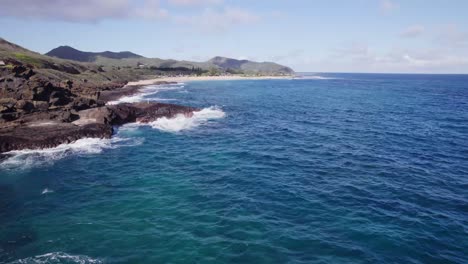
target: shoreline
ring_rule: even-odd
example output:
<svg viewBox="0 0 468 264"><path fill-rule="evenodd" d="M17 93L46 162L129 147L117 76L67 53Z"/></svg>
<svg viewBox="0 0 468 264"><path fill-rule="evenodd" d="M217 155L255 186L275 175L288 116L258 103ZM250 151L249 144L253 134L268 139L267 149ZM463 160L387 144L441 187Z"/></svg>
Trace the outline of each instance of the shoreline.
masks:
<svg viewBox="0 0 468 264"><path fill-rule="evenodd" d="M4 123L0 128L0 158L11 151L27 149L34 150L52 148L64 143L71 143L83 138L111 138L114 132L113 126L140 121L147 123L162 117L171 118L180 113L189 115L198 109L193 107L156 102L149 104L138 102L107 105L108 102L139 93L141 88L148 85L161 85L197 81L209 81L248 80L263 80L290 79L294 76L254 76L248 77L236 75L228 76L190 76L168 77L132 82L119 88L102 91L98 97L106 105L84 105L83 109L73 109L75 117L72 118L72 112L60 108L54 111L32 113L24 117L21 122L16 122L11 126L7 126L9 122ZM68 119L51 118L51 113L62 114L69 114Z"/></svg>
<svg viewBox="0 0 468 264"><path fill-rule="evenodd" d="M251 76L229 75L224 75L222 76L189 76L167 77L156 78L154 79L143 80L132 82L128 82L126 86L142 86L155 84L159 82L173 82L177 83L199 81L223 81L246 80L271 80L286 79L290 79L294 77L293 75L283 76Z"/></svg>

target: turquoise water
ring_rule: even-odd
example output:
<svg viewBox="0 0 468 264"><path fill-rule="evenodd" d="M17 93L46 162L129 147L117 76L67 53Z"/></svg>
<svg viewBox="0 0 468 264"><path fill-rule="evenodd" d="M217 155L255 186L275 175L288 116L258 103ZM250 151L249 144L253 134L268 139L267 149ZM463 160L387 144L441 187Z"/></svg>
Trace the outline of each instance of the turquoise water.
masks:
<svg viewBox="0 0 468 264"><path fill-rule="evenodd" d="M193 119L161 120L148 126L131 125L120 128L113 140L87 140L43 152L18 152L0 164L0 263L310 263L468 263L468 75L405 75L329 74L318 78L292 80L196 82L160 88L150 87L142 94L129 100L159 100L206 108Z"/></svg>

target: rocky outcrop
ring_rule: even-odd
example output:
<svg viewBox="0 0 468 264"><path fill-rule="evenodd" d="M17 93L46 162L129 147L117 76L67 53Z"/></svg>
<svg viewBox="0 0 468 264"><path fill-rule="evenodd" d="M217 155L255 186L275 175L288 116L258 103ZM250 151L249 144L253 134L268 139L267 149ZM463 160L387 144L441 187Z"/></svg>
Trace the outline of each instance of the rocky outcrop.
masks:
<svg viewBox="0 0 468 264"><path fill-rule="evenodd" d="M121 125L127 123L135 122L148 123L162 117L166 117L170 118L179 114L190 115L198 109L189 107L171 104L159 103L136 103L132 104L123 104L107 106L80 111L78 114L80 118L74 124L85 124L93 122L97 123L113 125Z"/></svg>
<svg viewBox="0 0 468 264"><path fill-rule="evenodd" d="M31 68L21 65L19 65L7 72L3 72L0 82L0 125L7 122L16 121L21 123L23 118L28 115L36 115L40 113L59 111L66 112L78 111L90 108L102 106L104 103L98 100L99 92L96 88L87 87L79 90L80 87L75 87L72 81L68 80L61 83L54 83L39 75ZM119 88L125 84L118 84Z"/></svg>
<svg viewBox="0 0 468 264"><path fill-rule="evenodd" d="M98 107L80 111L75 115L70 112L59 111L33 115L28 115L23 119L24 123L13 126L0 128L0 153L7 152L13 150L47 148L54 147L58 145L75 141L82 138L110 138L113 132L113 126L133 122L140 122L144 123L153 121L161 117L173 117L179 114L190 115L198 109L194 108L170 104L156 103L138 103L136 104L126 104ZM67 123L71 120L75 120L73 123Z"/></svg>
<svg viewBox="0 0 468 264"><path fill-rule="evenodd" d="M108 138L112 136L114 126L132 122L150 122L162 117L173 117L178 114L191 115L196 108L160 103L142 103L111 105L105 106L106 102L138 92L139 86L124 86L126 83L107 83L100 86L81 86L76 84L71 80L64 80L57 83L36 72L31 66L17 65L12 68L0 70L0 154L14 150L48 148L75 141L82 138ZM165 81L158 84L170 84Z"/></svg>
<svg viewBox="0 0 468 264"><path fill-rule="evenodd" d="M12 128L0 129L0 153L2 153L14 150L51 148L66 143L70 143L82 138L110 138L112 134L112 126L97 123L84 125L85 126L77 126L70 123L62 123L42 121Z"/></svg>

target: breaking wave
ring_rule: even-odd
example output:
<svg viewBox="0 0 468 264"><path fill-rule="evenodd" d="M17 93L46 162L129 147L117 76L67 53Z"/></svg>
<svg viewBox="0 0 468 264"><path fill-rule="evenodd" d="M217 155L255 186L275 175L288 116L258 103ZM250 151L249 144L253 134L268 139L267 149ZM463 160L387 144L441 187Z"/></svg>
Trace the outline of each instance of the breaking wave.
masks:
<svg viewBox="0 0 468 264"><path fill-rule="evenodd" d="M138 138L122 138L117 136L110 139L90 138L84 138L68 144L62 144L52 148L40 149L33 149L17 150L4 153L5 157L0 162L0 169L5 169L28 168L44 165L49 165L60 159L64 158L71 155L77 155L96 154L100 153L105 149L111 149L126 146L134 146L142 143L142 139Z"/></svg>
<svg viewBox="0 0 468 264"><path fill-rule="evenodd" d="M54 253L49 253L42 255L26 258L10 262L10 264L60 264L64 263L89 264L95 264L104 263L100 260L91 258L87 256L81 255L71 255L66 253L60 252L52 252Z"/></svg>
<svg viewBox="0 0 468 264"><path fill-rule="evenodd" d="M192 129L206 123L211 120L216 119L224 118L226 114L218 107L214 106L212 107L205 108L199 111L195 111L192 116L187 116L183 114L180 114L172 118L165 118L167 117L160 118L152 122L148 123L152 128L158 129L163 131L172 132L179 132L179 131Z"/></svg>
<svg viewBox="0 0 468 264"><path fill-rule="evenodd" d="M46 188L40 193L43 195L51 193L54 193L54 191L50 189Z"/></svg>
<svg viewBox="0 0 468 264"><path fill-rule="evenodd" d="M176 90L181 89L185 87L183 83L179 83L175 84L171 84L162 86L163 85L153 85L147 86L141 89L138 93L128 96L121 97L117 100L108 102L107 105L114 105L122 103L133 103L145 101L171 101L175 99L171 99L157 98L153 96L161 91Z"/></svg>

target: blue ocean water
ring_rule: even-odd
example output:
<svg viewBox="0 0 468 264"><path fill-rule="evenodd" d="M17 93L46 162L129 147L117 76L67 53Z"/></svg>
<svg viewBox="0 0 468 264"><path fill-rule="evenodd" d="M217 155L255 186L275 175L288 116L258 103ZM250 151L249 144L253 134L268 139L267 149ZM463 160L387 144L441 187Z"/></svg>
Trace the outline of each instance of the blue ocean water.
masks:
<svg viewBox="0 0 468 264"><path fill-rule="evenodd" d="M468 263L468 75L320 74L322 78L314 77L292 80L232 81L193 82L164 88L150 87L142 94L127 100L160 100L205 108L192 119L160 120L148 126L129 125L120 128L113 140L84 140L74 144L40 152L18 152L0 164L0 263L332 263Z"/></svg>

